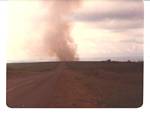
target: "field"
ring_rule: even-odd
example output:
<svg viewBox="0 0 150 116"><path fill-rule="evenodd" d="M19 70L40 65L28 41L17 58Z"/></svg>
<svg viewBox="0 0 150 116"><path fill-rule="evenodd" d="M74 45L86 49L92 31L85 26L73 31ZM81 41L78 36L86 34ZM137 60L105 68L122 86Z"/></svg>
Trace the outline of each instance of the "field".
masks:
<svg viewBox="0 0 150 116"><path fill-rule="evenodd" d="M50 62L28 63L7 63L7 105L10 107L23 108L21 107L30 108L81 108L113 108L117 107L121 108L136 107L141 107L143 100L143 62L111 62L105 61L107 62Z"/></svg>

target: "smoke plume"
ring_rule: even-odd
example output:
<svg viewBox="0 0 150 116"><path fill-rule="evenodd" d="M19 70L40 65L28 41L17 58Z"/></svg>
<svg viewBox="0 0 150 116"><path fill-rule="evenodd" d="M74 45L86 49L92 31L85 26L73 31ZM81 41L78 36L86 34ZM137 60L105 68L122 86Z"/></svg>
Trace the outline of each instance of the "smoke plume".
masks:
<svg viewBox="0 0 150 116"><path fill-rule="evenodd" d="M70 34L71 29L72 25L72 23L70 19L69 20L69 15L77 8L78 8L80 0L54 0L52 1L51 2L51 6L49 10L50 12L48 20L48 24L47 25L48 27L47 32L45 37L47 49L49 50L49 54L52 55L56 56L59 60L64 61L73 61L78 60L78 58L76 52L76 46L73 40L73 39Z"/></svg>

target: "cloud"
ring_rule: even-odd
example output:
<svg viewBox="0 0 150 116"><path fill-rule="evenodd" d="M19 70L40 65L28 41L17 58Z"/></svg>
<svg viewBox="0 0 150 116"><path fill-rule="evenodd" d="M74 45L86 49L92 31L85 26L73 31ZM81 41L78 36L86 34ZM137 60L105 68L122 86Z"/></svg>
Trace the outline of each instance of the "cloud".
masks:
<svg viewBox="0 0 150 116"><path fill-rule="evenodd" d="M88 23L89 26L92 27L98 28L107 29L115 31L123 31L131 29L134 29L143 28L143 20L138 20L134 21L133 19L133 21L129 20L104 20L106 21L102 21L94 23Z"/></svg>
<svg viewBox="0 0 150 116"><path fill-rule="evenodd" d="M143 28L144 10L142 2L142 0L134 1L136 0L129 1L125 1L119 0L115 2L113 1L101 2L97 3L99 2L96 3L100 5L99 6L98 8L96 4L95 7L96 8L88 7L85 9L81 9L81 11L76 13L72 16L75 21L85 23L91 25L89 26L94 26L100 28L115 30L131 29L138 28ZM110 2L112 3L109 3Z"/></svg>
<svg viewBox="0 0 150 116"><path fill-rule="evenodd" d="M108 12L104 11L106 12L101 12L95 11L97 12L84 13L80 13L75 16L76 19L80 21L92 22L96 22L106 20L139 20L143 19L143 10L141 9L122 9L118 10L113 10Z"/></svg>
<svg viewBox="0 0 150 116"><path fill-rule="evenodd" d="M143 44L143 41L142 41L138 39L134 39L130 38L132 39L124 39L119 41L125 43L130 43Z"/></svg>
<svg viewBox="0 0 150 116"><path fill-rule="evenodd" d="M76 56L81 60L101 60L117 58L117 60L139 59L143 57L143 19L144 11L142 0L76 0L78 1L82 1L74 5L73 0L69 3L65 0L67 3L60 1L59 5L59 0L51 1L42 1L32 2L28 1L22 2L12 2L10 10L10 31L8 43L8 52L7 61L40 61L38 60L47 61L57 61L59 60L57 56L61 53L61 59L66 59L63 48L65 42L65 47L69 54L73 53L72 57ZM50 46L52 46L59 48L55 49ZM63 37L65 41L63 43L62 39ZM67 50L71 47L71 51ZM69 43L73 43L72 45ZM57 51L57 55L55 54Z"/></svg>

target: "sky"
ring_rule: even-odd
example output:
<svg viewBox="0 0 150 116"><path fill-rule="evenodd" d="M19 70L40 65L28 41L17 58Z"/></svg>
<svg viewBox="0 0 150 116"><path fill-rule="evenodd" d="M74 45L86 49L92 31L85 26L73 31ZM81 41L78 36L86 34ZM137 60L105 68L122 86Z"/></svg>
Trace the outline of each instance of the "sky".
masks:
<svg viewBox="0 0 150 116"><path fill-rule="evenodd" d="M9 37L7 41L7 62L17 62L24 61L28 62L41 61L61 61L65 60L94 61L98 61L105 60L109 59L122 61L131 60L137 61L139 60L143 60L144 26L144 6L142 0L78 0L70 2L66 0L62 0L62 4L59 0L56 3L52 0L45 2L40 0L32 1L21 0L23 1L9 1Z"/></svg>

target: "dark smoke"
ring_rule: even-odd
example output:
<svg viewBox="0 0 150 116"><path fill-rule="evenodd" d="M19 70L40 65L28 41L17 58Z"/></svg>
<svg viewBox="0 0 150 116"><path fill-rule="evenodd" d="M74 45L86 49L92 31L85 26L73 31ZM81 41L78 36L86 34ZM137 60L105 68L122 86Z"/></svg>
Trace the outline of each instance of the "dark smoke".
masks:
<svg viewBox="0 0 150 116"><path fill-rule="evenodd" d="M78 7L80 0L54 0L52 1L51 2L51 6L49 10L50 10L50 15L48 19L48 30L46 34L46 45L50 52L49 53L50 55L54 55L60 59L58 60L65 61L73 61L78 60L78 58L76 52L76 46L73 40L73 39L70 34L71 29L72 25L71 19L70 21L69 19L69 15Z"/></svg>

